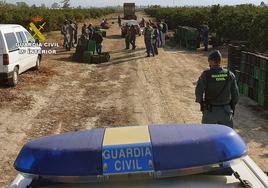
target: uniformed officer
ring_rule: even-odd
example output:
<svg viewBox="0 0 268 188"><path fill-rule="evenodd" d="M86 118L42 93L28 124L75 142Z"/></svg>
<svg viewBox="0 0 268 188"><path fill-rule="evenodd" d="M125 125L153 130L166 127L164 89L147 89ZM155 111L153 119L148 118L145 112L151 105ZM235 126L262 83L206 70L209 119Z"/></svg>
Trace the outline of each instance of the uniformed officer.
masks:
<svg viewBox="0 0 268 188"><path fill-rule="evenodd" d="M202 123L207 124L220 124L228 126L233 128L233 117L236 105L238 101L239 97L239 93L237 84L235 76L232 72L221 67L221 53L217 50L211 53L208 58L210 69L203 72L198 81L195 92L196 96L196 102L200 103L202 113L203 111Z"/></svg>

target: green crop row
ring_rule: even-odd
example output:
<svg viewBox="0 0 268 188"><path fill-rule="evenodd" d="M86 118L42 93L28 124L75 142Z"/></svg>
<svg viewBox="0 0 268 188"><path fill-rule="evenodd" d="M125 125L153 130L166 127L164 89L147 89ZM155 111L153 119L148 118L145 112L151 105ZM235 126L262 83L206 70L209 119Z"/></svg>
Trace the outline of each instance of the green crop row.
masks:
<svg viewBox="0 0 268 188"><path fill-rule="evenodd" d="M251 5L225 6L214 5L209 7L188 7L166 8L150 8L145 10L147 14L158 19L165 19L171 29L175 29L180 25L187 26L191 26L200 29L202 24L206 24L209 25L211 33L214 33L225 41L246 41L249 43L249 47L253 50L257 50L262 52L268 50L268 7L264 7Z"/></svg>
<svg viewBox="0 0 268 188"><path fill-rule="evenodd" d="M75 10L70 8L66 9L51 9L43 7L20 7L12 5L4 4L0 4L0 24L19 24L25 26L23 27L28 27L30 23L34 17L39 16L45 19L46 23L45 31L59 30L64 20L69 19L75 20L81 22L87 19L100 17L114 12L114 10L109 8L100 8L80 9L76 8Z"/></svg>

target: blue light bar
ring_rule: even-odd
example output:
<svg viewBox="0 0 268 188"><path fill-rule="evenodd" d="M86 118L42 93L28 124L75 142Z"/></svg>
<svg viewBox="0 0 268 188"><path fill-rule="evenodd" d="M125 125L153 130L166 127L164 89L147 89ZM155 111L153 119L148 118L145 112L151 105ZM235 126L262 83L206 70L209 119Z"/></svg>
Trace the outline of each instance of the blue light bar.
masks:
<svg viewBox="0 0 268 188"><path fill-rule="evenodd" d="M92 130L84 131L67 133L65 134L47 137L31 141L24 146L20 152L14 164L16 170L20 171L20 172L38 175L57 176L94 176L102 174L102 141L104 133L104 129L94 129Z"/></svg>
<svg viewBox="0 0 268 188"><path fill-rule="evenodd" d="M247 154L247 147L245 143L237 133L232 129L225 126L217 125L190 125L186 126L170 125L165 126L159 125L149 126L155 164L155 170L158 171L187 168L215 164L236 159L241 157Z"/></svg>
<svg viewBox="0 0 268 188"><path fill-rule="evenodd" d="M73 132L39 139L31 141L23 147L14 164L15 168L19 171L25 173L43 176L72 176L81 177L104 176L112 172L117 175L121 173L142 173L150 171L152 173L160 171L163 172L190 168L189 169L203 166L217 164L237 159L247 154L247 146L237 133L232 129L225 126L217 125L151 125L146 129L148 132L148 143L144 143L147 137L143 138L143 142L139 143L138 139L140 139L139 132L137 140L133 136L133 132L124 132L128 135L118 135L114 138L110 134L108 139L116 139L108 143L115 143L119 140L124 138L133 137L136 143L131 143L119 145L102 145L106 137L105 132L112 132L105 129L95 129L84 131ZM113 129L113 133L119 131L124 128Z"/></svg>

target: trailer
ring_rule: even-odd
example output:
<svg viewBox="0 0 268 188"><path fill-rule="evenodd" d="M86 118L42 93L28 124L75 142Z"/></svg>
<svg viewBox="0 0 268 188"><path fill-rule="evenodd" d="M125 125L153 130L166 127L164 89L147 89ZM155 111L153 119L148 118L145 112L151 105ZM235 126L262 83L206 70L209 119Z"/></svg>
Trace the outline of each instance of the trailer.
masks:
<svg viewBox="0 0 268 188"><path fill-rule="evenodd" d="M135 14L135 3L124 3L123 8L124 6L124 19L127 20L133 20L131 19L137 20L137 16Z"/></svg>

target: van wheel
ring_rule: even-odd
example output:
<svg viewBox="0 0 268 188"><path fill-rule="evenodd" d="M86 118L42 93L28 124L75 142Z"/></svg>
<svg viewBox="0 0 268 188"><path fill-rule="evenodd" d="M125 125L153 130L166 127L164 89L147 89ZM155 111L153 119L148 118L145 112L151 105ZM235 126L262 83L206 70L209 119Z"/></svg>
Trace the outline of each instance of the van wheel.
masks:
<svg viewBox="0 0 268 188"><path fill-rule="evenodd" d="M40 59L39 55L36 61L35 70L39 70L40 68L41 63Z"/></svg>
<svg viewBox="0 0 268 188"><path fill-rule="evenodd" d="M17 85L18 84L19 72L18 67L15 67L11 78L9 79L8 80L8 85L13 87Z"/></svg>

